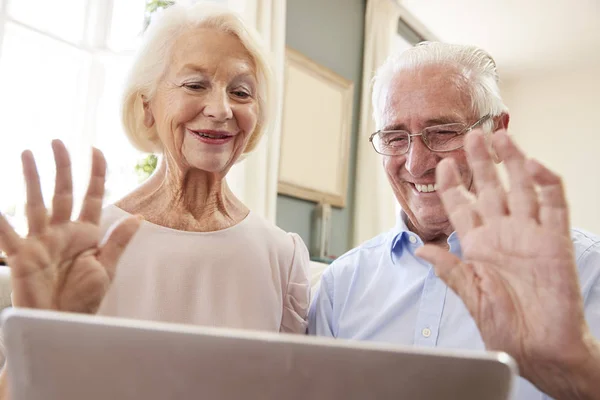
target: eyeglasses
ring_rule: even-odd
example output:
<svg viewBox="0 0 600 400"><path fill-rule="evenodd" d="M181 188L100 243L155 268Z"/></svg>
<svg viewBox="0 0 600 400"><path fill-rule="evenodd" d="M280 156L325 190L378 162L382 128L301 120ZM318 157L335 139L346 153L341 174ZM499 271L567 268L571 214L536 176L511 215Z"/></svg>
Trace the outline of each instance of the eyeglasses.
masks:
<svg viewBox="0 0 600 400"><path fill-rule="evenodd" d="M404 155L410 149L412 137L421 136L423 142L431 151L438 152L449 152L463 147L465 134L474 129L492 117L488 113L470 126L462 123L453 123L428 127L418 133L412 134L408 131L400 130L378 131L372 134L369 139L377 153L388 156Z"/></svg>

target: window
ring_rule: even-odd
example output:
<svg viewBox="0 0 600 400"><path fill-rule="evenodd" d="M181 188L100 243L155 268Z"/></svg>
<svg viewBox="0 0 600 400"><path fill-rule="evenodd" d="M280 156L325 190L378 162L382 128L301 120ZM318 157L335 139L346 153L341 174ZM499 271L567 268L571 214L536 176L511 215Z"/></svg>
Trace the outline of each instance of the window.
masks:
<svg viewBox="0 0 600 400"><path fill-rule="evenodd" d="M26 233L23 210L25 191L21 172L20 153L25 149L31 149L36 157L46 204L50 204L55 173L50 141L55 138L63 140L69 149L72 159L77 211L89 177L90 149L92 145L102 149L108 161L107 194L105 201L114 201L132 189L139 181L134 165L143 156L130 145L122 130L119 111L122 82L128 69L132 54L144 25L145 0L63 0L59 2L44 0L0 0L0 209L20 233Z"/></svg>

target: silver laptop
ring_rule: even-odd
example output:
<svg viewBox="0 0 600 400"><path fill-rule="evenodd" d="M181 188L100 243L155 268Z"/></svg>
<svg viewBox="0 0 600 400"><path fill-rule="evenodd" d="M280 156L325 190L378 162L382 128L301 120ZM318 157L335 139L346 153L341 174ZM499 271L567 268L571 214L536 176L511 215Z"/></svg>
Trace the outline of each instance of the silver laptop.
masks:
<svg viewBox="0 0 600 400"><path fill-rule="evenodd" d="M9 309L2 313L2 325L7 353L9 382L13 400L83 400L134 399L148 400L189 399L333 400L337 399L484 400L505 400L510 397L516 373L515 362L505 353L449 352L400 347L381 344L320 338L304 336L179 325L23 309Z"/></svg>

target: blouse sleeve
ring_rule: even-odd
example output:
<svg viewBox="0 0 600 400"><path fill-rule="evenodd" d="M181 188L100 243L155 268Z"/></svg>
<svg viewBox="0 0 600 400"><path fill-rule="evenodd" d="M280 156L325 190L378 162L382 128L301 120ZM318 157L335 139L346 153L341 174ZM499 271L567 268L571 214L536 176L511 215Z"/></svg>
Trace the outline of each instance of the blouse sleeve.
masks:
<svg viewBox="0 0 600 400"><path fill-rule="evenodd" d="M305 334L307 329L307 317L310 300L309 267L310 261L308 251L301 238L297 234L289 233L294 243L294 251L289 271L287 286L283 299L283 311L280 332L296 333Z"/></svg>

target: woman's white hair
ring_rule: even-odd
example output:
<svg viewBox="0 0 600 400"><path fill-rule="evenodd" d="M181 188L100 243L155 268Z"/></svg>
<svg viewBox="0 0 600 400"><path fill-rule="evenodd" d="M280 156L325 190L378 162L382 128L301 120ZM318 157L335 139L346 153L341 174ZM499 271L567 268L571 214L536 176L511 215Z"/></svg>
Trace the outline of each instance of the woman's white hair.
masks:
<svg viewBox="0 0 600 400"><path fill-rule="evenodd" d="M373 107L373 116L378 130L382 128L383 122L383 113L388 90L395 75L402 71L410 70L429 65L448 65L456 68L461 75L461 81L465 82L472 100L473 112L482 117L487 114L498 116L509 110L502 100L498 84L499 80L495 62L489 53L475 46L460 45L437 42L423 42L407 50L391 55L377 71L373 81L372 103ZM494 122L490 119L482 126L486 132L491 132Z"/></svg>
<svg viewBox="0 0 600 400"><path fill-rule="evenodd" d="M259 109L259 116L257 124L244 150L243 156L255 148L264 134L270 129L274 106L274 79L271 67L257 33L246 26L240 16L225 7L210 2L200 2L193 4L179 2L158 13L152 21L145 33L126 81L121 104L122 121L126 134L133 145L140 151L158 153L163 151L155 125L148 129L144 124L143 96L146 100L153 98L159 83L167 69L173 45L177 37L187 30L203 27L213 28L235 35L246 49L254 61L257 74L257 97Z"/></svg>

